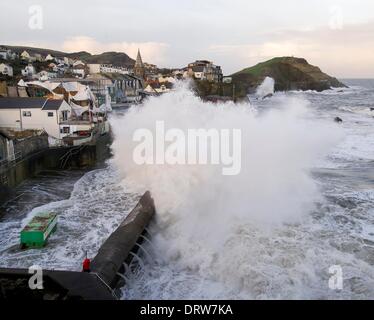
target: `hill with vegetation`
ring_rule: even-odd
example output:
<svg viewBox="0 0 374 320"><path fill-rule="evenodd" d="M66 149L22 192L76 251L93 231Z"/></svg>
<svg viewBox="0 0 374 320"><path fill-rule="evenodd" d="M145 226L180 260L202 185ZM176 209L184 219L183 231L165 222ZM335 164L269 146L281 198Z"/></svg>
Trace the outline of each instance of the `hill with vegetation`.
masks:
<svg viewBox="0 0 374 320"><path fill-rule="evenodd" d="M119 52L104 52L104 53L97 55L91 55L82 59L89 63L111 64L115 66L129 67L133 67L135 63L135 60L134 60L127 55L127 54Z"/></svg>
<svg viewBox="0 0 374 320"><path fill-rule="evenodd" d="M303 58L289 57L277 57L249 68L247 68L231 75L233 83L236 87L237 96L242 96L256 89L263 81L267 77L272 77L275 81L275 90L278 91L301 90L310 90L323 91L333 88L346 87L345 85L335 78L323 73L319 67L311 65Z"/></svg>
<svg viewBox="0 0 374 320"><path fill-rule="evenodd" d="M25 50L31 54L40 54L44 56L51 54L52 56L60 58L67 57L77 60L81 60L86 63L111 64L114 66L125 67L133 67L135 63L135 60L129 57L126 53L120 52L105 52L101 54L93 55L85 51L70 53L59 51L41 48L37 48L22 46L12 46L2 45L1 47L7 48L19 54Z"/></svg>

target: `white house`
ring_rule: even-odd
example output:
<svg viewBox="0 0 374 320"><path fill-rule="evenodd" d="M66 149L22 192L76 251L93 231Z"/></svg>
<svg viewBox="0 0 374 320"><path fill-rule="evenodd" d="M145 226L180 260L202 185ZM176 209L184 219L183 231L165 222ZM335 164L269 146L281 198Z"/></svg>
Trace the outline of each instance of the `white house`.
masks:
<svg viewBox="0 0 374 320"><path fill-rule="evenodd" d="M161 75L158 78L158 82L161 83L166 83L168 82L175 83L175 79L172 77L165 77Z"/></svg>
<svg viewBox="0 0 374 320"><path fill-rule="evenodd" d="M222 82L226 84L228 84L232 83L232 77L228 76L224 76Z"/></svg>
<svg viewBox="0 0 374 320"><path fill-rule="evenodd" d="M73 71L71 72L75 75L76 75L77 78L83 79L85 76L85 70L80 68L75 68L71 70Z"/></svg>
<svg viewBox="0 0 374 320"><path fill-rule="evenodd" d="M54 61L58 64L65 64L64 58L54 58Z"/></svg>
<svg viewBox="0 0 374 320"><path fill-rule="evenodd" d="M199 80L203 80L207 77L205 77L206 70L204 66L194 66L191 68L194 77Z"/></svg>
<svg viewBox="0 0 374 320"><path fill-rule="evenodd" d="M199 80L207 80L211 82L222 82L222 78L223 76L221 67L213 64L211 61L203 60L198 60L196 61L188 64L187 71L189 76Z"/></svg>
<svg viewBox="0 0 374 320"><path fill-rule="evenodd" d="M50 54L48 54L45 59L45 61L53 61L55 58Z"/></svg>
<svg viewBox="0 0 374 320"><path fill-rule="evenodd" d="M36 61L41 62L43 61L43 58L41 54L36 53L35 55L34 53L34 57Z"/></svg>
<svg viewBox="0 0 374 320"><path fill-rule="evenodd" d="M144 90L146 92L152 94L158 94L158 93L149 83Z"/></svg>
<svg viewBox="0 0 374 320"><path fill-rule="evenodd" d="M36 74L36 71L34 66L30 64L29 65L25 67L25 68L21 70L22 76L31 77Z"/></svg>
<svg viewBox="0 0 374 320"><path fill-rule="evenodd" d="M7 50L3 49L0 49L0 58L4 60L7 60L8 58L8 54Z"/></svg>
<svg viewBox="0 0 374 320"><path fill-rule="evenodd" d="M13 76L13 68L9 65L2 63L0 65L0 73L6 75L7 75L11 77Z"/></svg>
<svg viewBox="0 0 374 320"><path fill-rule="evenodd" d="M23 51L20 55L20 57L22 60L26 60L29 61L31 57L29 53L27 51Z"/></svg>
<svg viewBox="0 0 374 320"><path fill-rule="evenodd" d="M8 60L9 59L14 60L16 56L16 54L9 49L4 48L0 48L0 58L4 60Z"/></svg>
<svg viewBox="0 0 374 320"><path fill-rule="evenodd" d="M52 100L45 98L23 98L17 97L15 98L4 98L0 99L0 128L6 128L16 130L24 130L28 129L41 130L45 130L49 136L55 139L61 139L68 134L66 129L64 133L62 123L69 120L71 116L72 110L71 106L63 100Z"/></svg>
<svg viewBox="0 0 374 320"><path fill-rule="evenodd" d="M42 61L42 56L40 54L30 55L27 51L23 51L20 55L20 57L21 59L29 62Z"/></svg>
<svg viewBox="0 0 374 320"><path fill-rule="evenodd" d="M156 83L148 84L148 86L143 90L146 92L152 94L161 94L166 93L171 91L173 87L173 83L169 82L160 83L158 82L154 82Z"/></svg>
<svg viewBox="0 0 374 320"><path fill-rule="evenodd" d="M78 60L73 63L72 73L77 76L75 77L81 78L83 79L86 75L86 70L88 69L85 64L85 63L80 60Z"/></svg>
<svg viewBox="0 0 374 320"><path fill-rule="evenodd" d="M85 63L80 60L76 60L73 64L73 67L81 66L85 66Z"/></svg>
<svg viewBox="0 0 374 320"><path fill-rule="evenodd" d="M62 59L64 60L64 64L68 66L72 65L73 64L73 60L71 58L65 57Z"/></svg>
<svg viewBox="0 0 374 320"><path fill-rule="evenodd" d="M57 77L57 73L55 72L49 72L44 70L35 75L37 78L37 79L41 81L45 81L50 79L55 78Z"/></svg>
<svg viewBox="0 0 374 320"><path fill-rule="evenodd" d="M90 74L107 73L116 73L124 75L128 75L130 73L128 68L122 67L114 66L110 64L88 64L87 66Z"/></svg>
<svg viewBox="0 0 374 320"><path fill-rule="evenodd" d="M89 72L91 74L97 74L101 72L101 65L99 64L88 64Z"/></svg>

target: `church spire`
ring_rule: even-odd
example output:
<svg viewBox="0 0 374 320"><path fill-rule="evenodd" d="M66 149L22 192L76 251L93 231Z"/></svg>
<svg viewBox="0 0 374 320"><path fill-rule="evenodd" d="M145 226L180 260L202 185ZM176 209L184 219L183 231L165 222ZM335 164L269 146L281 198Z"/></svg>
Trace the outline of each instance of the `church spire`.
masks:
<svg viewBox="0 0 374 320"><path fill-rule="evenodd" d="M138 51L137 56L134 68L134 72L135 76L137 76L143 79L145 79L145 69L140 52L139 48Z"/></svg>
<svg viewBox="0 0 374 320"><path fill-rule="evenodd" d="M140 52L140 49L138 49L137 57L136 60L135 67L144 67L142 59Z"/></svg>

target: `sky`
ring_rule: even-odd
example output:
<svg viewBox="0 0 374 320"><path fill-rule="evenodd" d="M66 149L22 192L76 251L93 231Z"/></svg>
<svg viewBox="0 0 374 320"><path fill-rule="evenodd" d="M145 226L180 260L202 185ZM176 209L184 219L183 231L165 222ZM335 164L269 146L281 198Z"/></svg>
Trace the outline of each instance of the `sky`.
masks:
<svg viewBox="0 0 374 320"><path fill-rule="evenodd" d="M124 52L134 59L139 47L144 61L156 64L161 67L182 67L197 59L206 59L222 66L223 72L227 75L276 56L294 56L306 58L309 63L319 66L325 72L340 78L374 78L374 0L263 0L259 1L241 0L186 0L182 1L170 0L108 0L104 1L92 0L66 0L62 1L40 0L0 0L0 44L33 46L72 52L84 50L94 54L110 51Z"/></svg>

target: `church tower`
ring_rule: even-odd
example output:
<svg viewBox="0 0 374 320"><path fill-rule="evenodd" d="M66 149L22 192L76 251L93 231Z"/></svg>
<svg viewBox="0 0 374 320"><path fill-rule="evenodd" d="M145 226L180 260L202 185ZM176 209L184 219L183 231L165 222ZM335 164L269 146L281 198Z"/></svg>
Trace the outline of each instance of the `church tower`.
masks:
<svg viewBox="0 0 374 320"><path fill-rule="evenodd" d="M134 72L135 76L136 76L142 79L145 79L145 69L141 56L139 48L138 51L137 56L134 68Z"/></svg>

